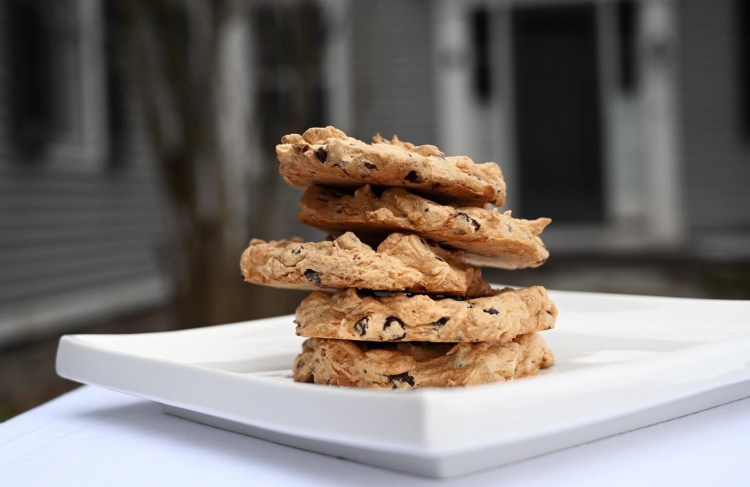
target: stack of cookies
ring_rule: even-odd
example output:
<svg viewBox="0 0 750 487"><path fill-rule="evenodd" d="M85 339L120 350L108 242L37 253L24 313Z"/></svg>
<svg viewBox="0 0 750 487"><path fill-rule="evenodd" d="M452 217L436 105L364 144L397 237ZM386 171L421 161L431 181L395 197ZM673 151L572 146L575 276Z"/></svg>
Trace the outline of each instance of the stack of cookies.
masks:
<svg viewBox="0 0 750 487"><path fill-rule="evenodd" d="M467 157L447 157L433 145L416 146L393 137L391 141L376 135L370 144L352 138L331 126L285 136L276 148L282 175L289 184L304 189L300 221L331 233L329 240L320 242L252 240L242 256L241 269L247 282L277 287L314 290L296 309L297 334L308 338L292 367L295 381L358 387L401 388L457 386L507 380L532 375L553 363L553 356L537 332L553 328L558 311L543 287L494 289L482 279L480 265L508 269L538 267L549 257L539 236L550 219L522 220L497 210L505 202L505 182L496 163L477 164Z"/></svg>

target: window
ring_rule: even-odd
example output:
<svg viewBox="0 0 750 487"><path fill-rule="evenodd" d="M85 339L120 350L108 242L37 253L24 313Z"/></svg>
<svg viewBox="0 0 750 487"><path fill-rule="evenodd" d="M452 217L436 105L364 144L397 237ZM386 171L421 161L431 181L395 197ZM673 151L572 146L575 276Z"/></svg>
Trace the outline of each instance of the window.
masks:
<svg viewBox="0 0 750 487"><path fill-rule="evenodd" d="M253 11L253 24L255 55L254 71L256 78L258 109L256 113L263 117L256 125L261 128L261 147L275 147L282 135L300 131L312 126L320 126L326 118L326 93L321 69L325 39L325 33L320 6L316 2L270 3L259 4Z"/></svg>
<svg viewBox="0 0 750 487"><path fill-rule="evenodd" d="M746 0L735 0L736 12L736 53L738 66L737 66L739 106L739 121L741 133L746 140L750 140L750 6Z"/></svg>
<svg viewBox="0 0 750 487"><path fill-rule="evenodd" d="M25 161L31 160L73 167L98 166L106 145L104 82L101 49L101 4L93 0L62 0L51 2L40 0L6 0L0 19L3 29L3 54L7 61L2 75L3 95L6 99L0 136L6 141L2 145L12 150L18 159Z"/></svg>
<svg viewBox="0 0 750 487"><path fill-rule="evenodd" d="M490 41L490 15L487 7L479 7L471 13L471 29L473 53L473 75L474 93L478 100L482 102L488 102L491 96L491 80Z"/></svg>

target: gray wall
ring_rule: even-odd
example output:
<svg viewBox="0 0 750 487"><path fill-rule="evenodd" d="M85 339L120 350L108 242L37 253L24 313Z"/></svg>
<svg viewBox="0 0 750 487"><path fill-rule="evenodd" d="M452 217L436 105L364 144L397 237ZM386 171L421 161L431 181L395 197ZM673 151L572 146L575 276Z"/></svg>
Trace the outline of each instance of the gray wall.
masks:
<svg viewBox="0 0 750 487"><path fill-rule="evenodd" d="M0 229L0 306L61 293L144 278L158 272L155 243L161 233L155 182L147 165L136 165L112 171L106 169L92 173L45 169L43 164L27 167L22 163L3 158L0 162Z"/></svg>
<svg viewBox="0 0 750 487"><path fill-rule="evenodd" d="M91 172L45 168L43 163L29 167L4 155L0 161L0 343L6 336L15 338L52 327L81 325L94 316L158 302L164 298L166 293L163 268L157 257L158 245L164 234L155 178L149 166L132 160L125 167L114 170L106 168Z"/></svg>
<svg viewBox="0 0 750 487"><path fill-rule="evenodd" d="M434 96L433 29L432 4L425 0L391 0L380 2L358 0L351 4L352 26L352 58L354 135L367 140L377 132L389 138L396 133L401 139L420 144L436 144Z"/></svg>

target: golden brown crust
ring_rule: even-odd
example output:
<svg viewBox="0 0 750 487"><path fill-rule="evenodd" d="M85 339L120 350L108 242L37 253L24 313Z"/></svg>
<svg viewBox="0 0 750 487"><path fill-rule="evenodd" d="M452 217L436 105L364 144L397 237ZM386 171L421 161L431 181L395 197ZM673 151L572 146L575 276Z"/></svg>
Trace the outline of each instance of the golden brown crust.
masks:
<svg viewBox="0 0 750 487"><path fill-rule="evenodd" d="M394 232L413 232L440 244L464 250L466 254L457 254L464 262L506 269L537 267L545 262L549 255L539 235L550 222L549 218L526 220L512 218L510 210L502 213L495 209L442 205L401 188L389 188L378 194L368 185L358 188L353 194L315 185L307 189L300 202L302 207L299 218L302 223L331 232L352 231L363 234L378 234Z"/></svg>
<svg viewBox="0 0 750 487"><path fill-rule="evenodd" d="M481 270L464 264L455 259L452 252L429 243L415 235L391 234L374 250L351 233L346 233L333 241L315 242L303 242L299 240L285 240L266 242L255 238L243 253L240 265L246 281L270 286L301 289L340 288L362 288L382 290L456 294L476 296L487 292L490 287L481 277Z"/></svg>
<svg viewBox="0 0 750 487"><path fill-rule="evenodd" d="M295 359L293 369L294 381L347 386L378 388L403 388L463 386L509 380L534 375L541 369L553 365L554 357L538 334L518 336L513 342L501 343L491 342L446 344L424 343L376 344L369 342L353 342L345 340L308 339L304 344L302 353Z"/></svg>
<svg viewBox="0 0 750 487"><path fill-rule="evenodd" d="M490 203L500 206L504 205L506 185L498 165L490 162L479 164L464 156L446 157L435 146L419 146L399 141L396 137L391 142L376 135L372 145L348 136L334 127L308 129L303 135L293 134L282 137L282 143L276 146L280 172L287 182L295 187L306 188L314 184L338 186L359 186L365 184L404 187L454 200L466 201L481 206Z"/></svg>
<svg viewBox="0 0 750 487"><path fill-rule="evenodd" d="M309 337L370 341L475 342L482 341L507 342L520 335L546 330L554 326L557 315L556 307L542 286L534 286L529 288L496 290L483 297L462 299L444 298L435 296L394 293L378 296L372 293L349 289L333 293L313 292L301 302L296 311L297 335Z"/></svg>

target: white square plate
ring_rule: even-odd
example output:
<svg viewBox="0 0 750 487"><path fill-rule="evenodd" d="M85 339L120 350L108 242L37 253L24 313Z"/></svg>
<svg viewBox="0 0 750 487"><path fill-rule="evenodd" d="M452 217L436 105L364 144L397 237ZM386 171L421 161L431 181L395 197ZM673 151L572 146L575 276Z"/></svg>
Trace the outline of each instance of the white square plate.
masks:
<svg viewBox="0 0 750 487"><path fill-rule="evenodd" d="M369 390L295 383L291 378L291 364L303 341L295 335L291 316L181 331L130 335L74 335L61 338L56 367L62 377L119 391L162 403L168 413L288 445L393 469L435 477L448 477L518 460L630 430L750 396L750 302L646 297L566 292L550 292L561 312L556 327L543 335L556 357L556 365L533 378L503 383L453 389L425 389L409 391Z"/></svg>

